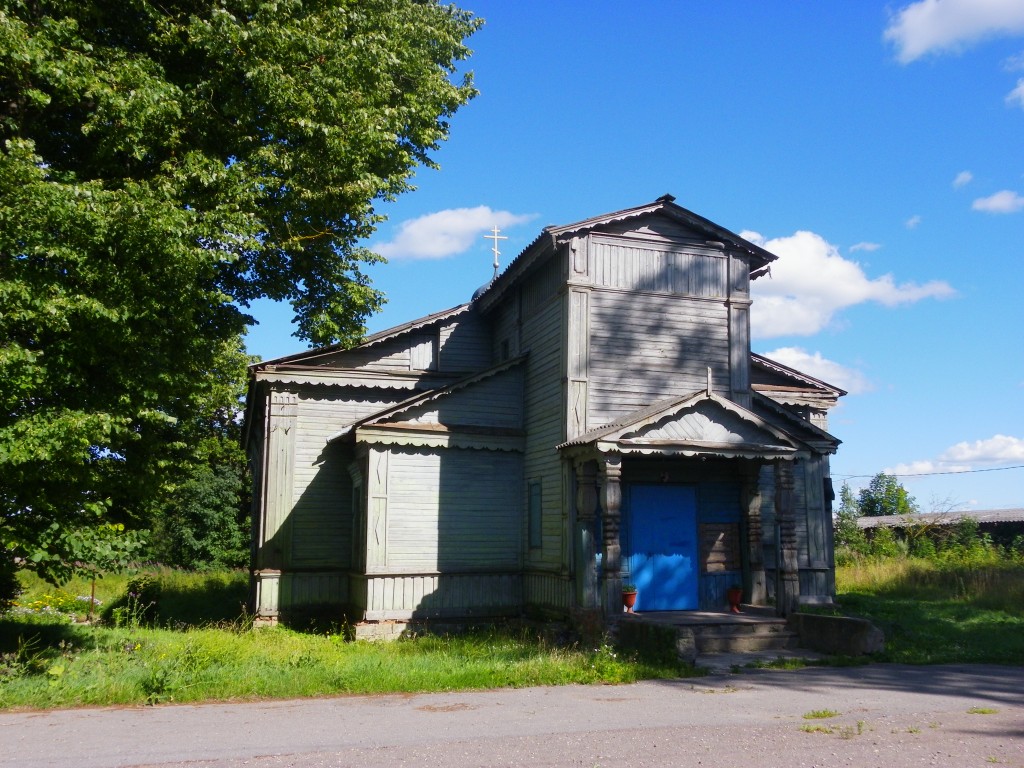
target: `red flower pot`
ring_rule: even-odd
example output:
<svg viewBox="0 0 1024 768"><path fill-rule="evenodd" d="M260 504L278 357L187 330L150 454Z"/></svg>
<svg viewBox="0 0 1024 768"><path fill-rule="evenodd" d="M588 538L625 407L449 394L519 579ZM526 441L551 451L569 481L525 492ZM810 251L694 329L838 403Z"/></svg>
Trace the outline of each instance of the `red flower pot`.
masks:
<svg viewBox="0 0 1024 768"><path fill-rule="evenodd" d="M635 591L631 592L624 592L622 593L623 603L628 612L633 612L633 608L636 602L638 592Z"/></svg>
<svg viewBox="0 0 1024 768"><path fill-rule="evenodd" d="M728 601L731 613L740 613L740 608L739 607L742 600L743 592L742 588L729 588L726 592L727 601Z"/></svg>

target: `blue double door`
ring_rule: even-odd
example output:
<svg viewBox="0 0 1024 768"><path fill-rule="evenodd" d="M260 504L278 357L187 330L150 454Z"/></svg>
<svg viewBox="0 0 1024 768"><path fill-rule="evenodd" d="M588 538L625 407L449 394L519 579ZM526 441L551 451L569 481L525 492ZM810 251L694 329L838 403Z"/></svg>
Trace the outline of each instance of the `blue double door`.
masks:
<svg viewBox="0 0 1024 768"><path fill-rule="evenodd" d="M694 610L698 609L698 574L697 497L696 488L692 486L636 484L628 487L625 515L626 528L625 555L629 571L628 579L639 589L635 611Z"/></svg>

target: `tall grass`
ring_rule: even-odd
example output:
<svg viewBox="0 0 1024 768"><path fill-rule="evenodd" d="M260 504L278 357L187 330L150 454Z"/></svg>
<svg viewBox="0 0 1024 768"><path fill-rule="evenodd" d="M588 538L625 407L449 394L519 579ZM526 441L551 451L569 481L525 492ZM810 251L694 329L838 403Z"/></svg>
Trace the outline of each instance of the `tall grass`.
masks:
<svg viewBox="0 0 1024 768"><path fill-rule="evenodd" d="M92 612L93 616L100 614L113 603L123 598L130 580L141 574L148 576L160 583L161 593L157 623L182 627L234 621L243 613L249 587L246 571L187 572L163 567L151 567L116 574L106 574L94 581L84 577L76 577L60 588L54 587L31 572L20 572L19 577L23 592L16 601L15 615L24 614L17 608L52 604L67 608L67 619L84 620L89 612L89 600L95 596L96 604ZM72 601L77 598L79 604L75 610L70 610Z"/></svg>
<svg viewBox="0 0 1024 768"><path fill-rule="evenodd" d="M837 568L837 597L843 612L864 616L878 625L886 635L887 648L882 658L889 661L911 663L979 662L1024 665L1024 564L1017 560L995 557L957 559L950 557L933 559L902 557L862 559Z"/></svg>
<svg viewBox="0 0 1024 768"><path fill-rule="evenodd" d="M920 558L864 559L837 569L837 588L840 593L851 592L930 600L952 601L1024 617L1024 565L1007 561L996 561L985 564L944 563Z"/></svg>

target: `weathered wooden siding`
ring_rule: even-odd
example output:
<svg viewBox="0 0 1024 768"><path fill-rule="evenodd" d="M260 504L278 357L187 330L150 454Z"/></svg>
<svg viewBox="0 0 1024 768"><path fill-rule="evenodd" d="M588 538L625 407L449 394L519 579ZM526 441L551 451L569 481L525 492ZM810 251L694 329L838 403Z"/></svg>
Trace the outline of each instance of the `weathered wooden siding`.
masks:
<svg viewBox="0 0 1024 768"><path fill-rule="evenodd" d="M353 578L361 583L357 592L366 595L365 620L374 621L451 617L465 618L469 617L480 618L517 615L522 611L523 597L522 575L518 572L501 573L478 573L379 575L358 576Z"/></svg>
<svg viewBox="0 0 1024 768"><path fill-rule="evenodd" d="M338 352L315 361L319 365L349 369L360 369L369 368L399 372L415 370L426 370L436 368L437 352L439 337L437 328L431 328L406 334L371 345Z"/></svg>
<svg viewBox="0 0 1024 768"><path fill-rule="evenodd" d="M637 243L609 239L596 235L591 237L590 249L593 286L640 292L649 292L691 297L723 298L727 296L728 261L723 252L708 249L679 251L667 244Z"/></svg>
<svg viewBox="0 0 1024 768"><path fill-rule="evenodd" d="M390 450L388 472L385 571L390 572L447 572L470 569L480 570L518 568L521 564L523 520L521 499L522 475L522 457L519 453L451 449L438 451L412 450Z"/></svg>
<svg viewBox="0 0 1024 768"><path fill-rule="evenodd" d="M510 293L503 303L494 310L492 321L492 357L495 362L501 362L507 359L520 355L523 350L520 337L521 333L519 295L516 291Z"/></svg>
<svg viewBox="0 0 1024 768"><path fill-rule="evenodd" d="M347 448L328 444L328 439L349 424L396 403L405 393L386 394L376 393L363 399L353 399L351 391L343 395L337 390L322 388L318 391L308 390L300 393L298 401L292 496L294 500L289 520L291 544L288 565L293 567L326 566L345 569L351 564L353 523L352 516L352 482L347 468L353 457Z"/></svg>
<svg viewBox="0 0 1024 768"><path fill-rule="evenodd" d="M706 387L708 366L718 386L727 388L729 379L729 334L726 308L723 303L650 294L595 291L590 294L590 332L588 426L592 429L620 418L631 412L663 399L697 391Z"/></svg>
<svg viewBox="0 0 1024 768"><path fill-rule="evenodd" d="M472 311L458 317L456 321L444 325L439 328L439 351L438 370L444 372L461 372L470 373L488 368L492 363L492 343L490 329L477 312Z"/></svg>
<svg viewBox="0 0 1024 768"><path fill-rule="evenodd" d="M550 572L533 571L524 574L524 591L527 598L526 602L534 606L542 606L546 609L564 613L568 612L573 603L574 585L568 576Z"/></svg>
<svg viewBox="0 0 1024 768"><path fill-rule="evenodd" d="M305 608L331 606L339 609L349 602L349 578L347 574L336 571L317 572L313 571L287 572L263 572L256 574L255 593L255 608L259 617L275 617Z"/></svg>
<svg viewBox="0 0 1024 768"><path fill-rule="evenodd" d="M826 455L801 462L805 504L807 565L801 564L801 594L806 601L821 602L832 599L835 593L834 573L833 526L830 506L824 495L824 479L829 473L829 460Z"/></svg>
<svg viewBox="0 0 1024 768"><path fill-rule="evenodd" d="M567 547L566 534L568 507L563 479L562 459L554 448L565 439L565 412L564 407L567 348L565 341L565 292L561 290L562 270L561 257L556 257L522 287L521 344L527 353L525 379L525 427L527 434L524 461L525 482L539 482L541 486L542 510L542 546L527 549L527 562L531 568L559 572L567 567ZM545 595L526 592L527 601L542 604ZM526 484L520 491L525 504Z"/></svg>
<svg viewBox="0 0 1024 768"><path fill-rule="evenodd" d="M797 538L800 587L800 601L805 602L825 602L834 597L835 588L832 561L832 522L829 508L824 499L822 473L828 471L827 456L802 460L794 466L794 491L793 496ZM762 501L762 527L764 562L769 577L768 581L769 595L774 595L774 583L777 553L774 507L775 489L775 477L772 465L764 465L760 471L759 484Z"/></svg>
<svg viewBox="0 0 1024 768"><path fill-rule="evenodd" d="M450 427L467 426L477 426L507 429L520 429L523 425L523 374L521 368L515 367L477 382L467 388L455 391L436 401L429 402L396 416L397 420L413 423L432 424L442 424Z"/></svg>

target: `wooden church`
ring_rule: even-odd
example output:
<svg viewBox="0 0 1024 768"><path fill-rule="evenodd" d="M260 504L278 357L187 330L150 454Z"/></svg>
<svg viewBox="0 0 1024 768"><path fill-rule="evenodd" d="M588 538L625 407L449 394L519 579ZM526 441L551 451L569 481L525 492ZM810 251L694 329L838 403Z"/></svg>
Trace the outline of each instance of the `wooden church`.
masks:
<svg viewBox="0 0 1024 768"><path fill-rule="evenodd" d="M647 204L544 230L505 270L464 304L373 335L354 348L323 347L252 366L245 434L254 477L252 603L259 621L271 622L313 612L351 621L363 636L386 635L421 619L477 620L508 616L612 618L622 611L622 585L638 586L637 611L721 610L727 588L742 585L745 603L775 605L782 616L804 603L832 601L834 579L829 458L840 442L827 432L827 412L845 392L750 351L750 281L765 275L776 256L678 205L667 195Z"/></svg>

